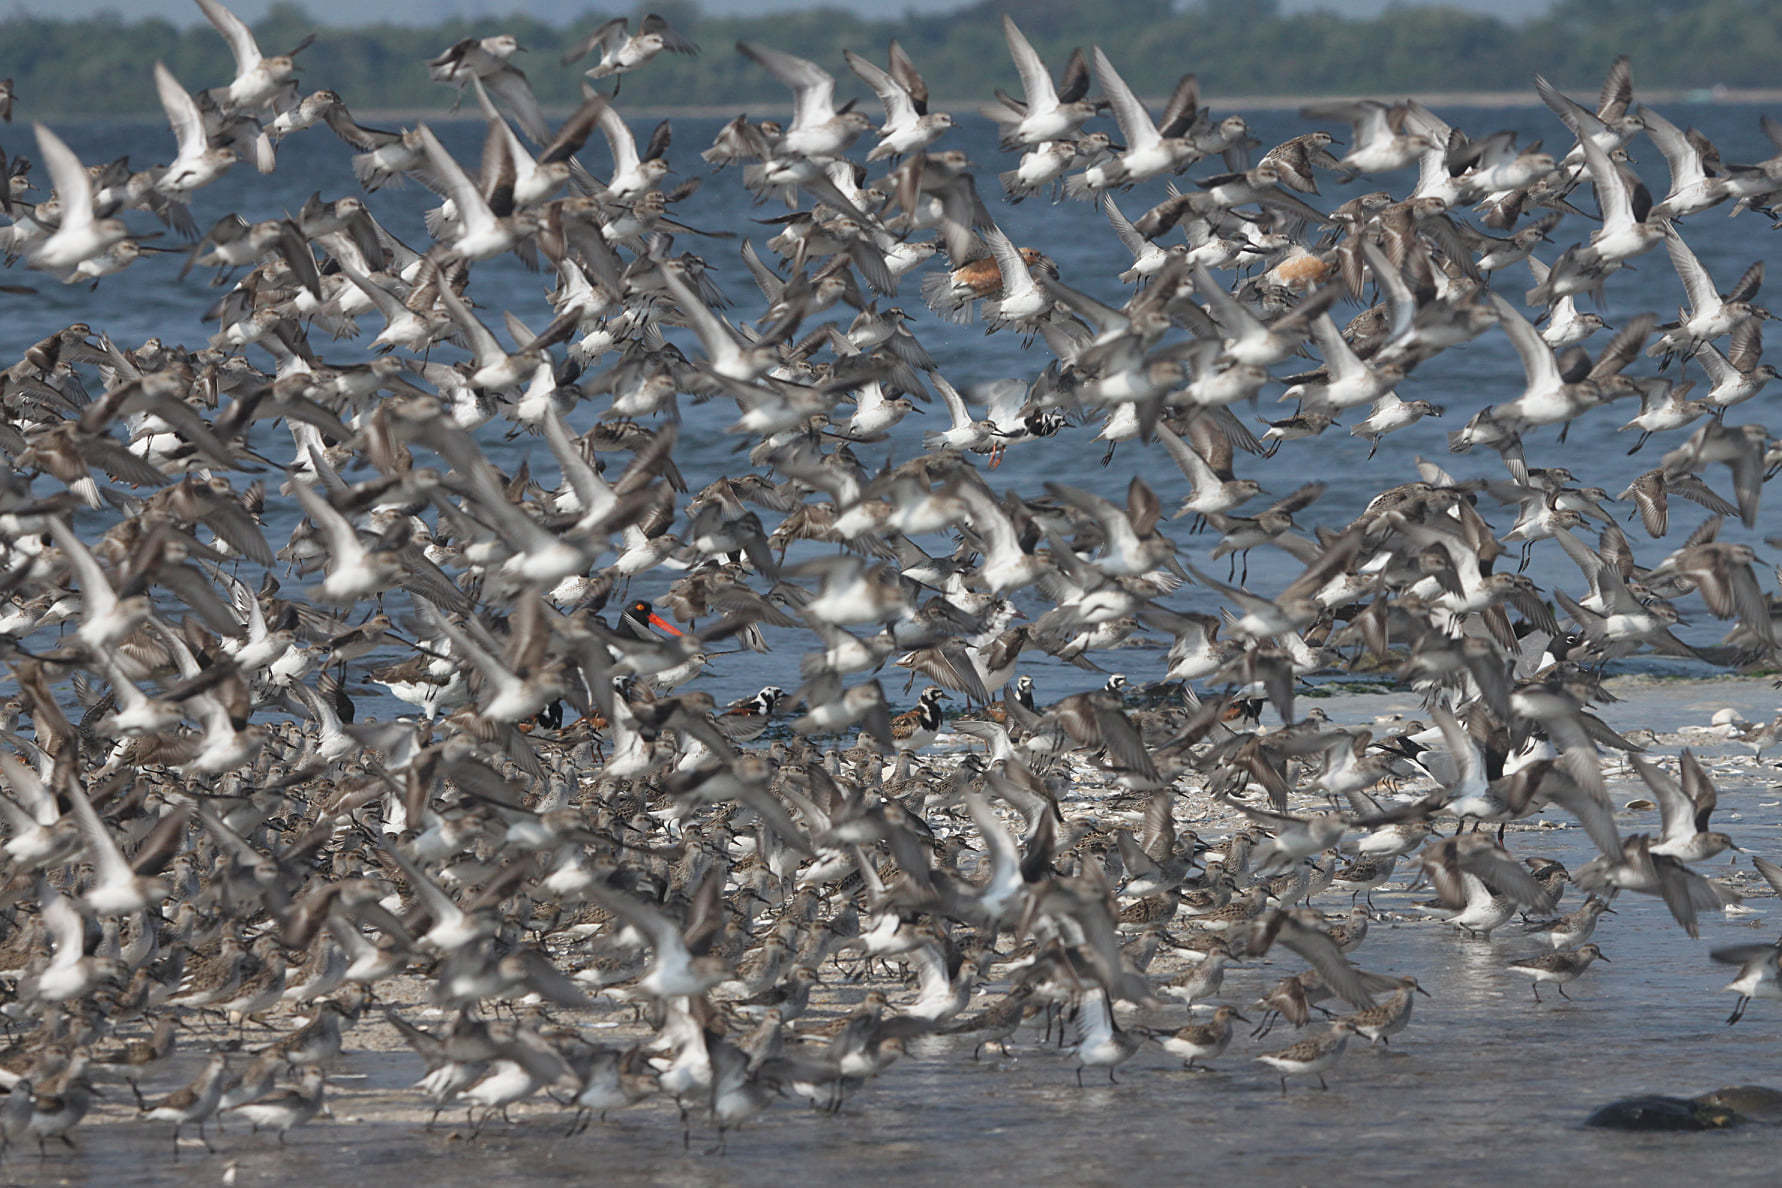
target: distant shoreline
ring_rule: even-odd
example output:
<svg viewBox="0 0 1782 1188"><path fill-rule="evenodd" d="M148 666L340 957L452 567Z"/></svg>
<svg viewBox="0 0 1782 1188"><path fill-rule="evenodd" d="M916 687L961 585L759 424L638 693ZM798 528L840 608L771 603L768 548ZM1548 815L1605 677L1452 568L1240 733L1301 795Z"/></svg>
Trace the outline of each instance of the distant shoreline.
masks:
<svg viewBox="0 0 1782 1188"><path fill-rule="evenodd" d="M1309 104L1358 98L1411 98L1432 108L1453 107L1513 109L1541 107L1539 97L1531 89L1524 91L1389 92L1385 91L1303 95L1203 96L1203 105L1221 111L1290 111ZM1782 88L1709 88L1640 88L1635 95L1641 102L1707 104L1721 106L1782 104ZM730 118L743 111L754 117L790 115L790 104L661 106L655 105L626 106L620 103L623 114L640 118ZM482 118L476 111L462 108L455 112L423 108L354 109L354 118L365 124L474 121ZM136 111L112 114L35 114L42 121L71 123L105 120L165 123L160 112ZM932 109L972 113L983 98L934 101ZM546 118L559 121L571 112L568 107L545 106ZM1168 96L1149 96L1143 102L1155 109L1162 109Z"/></svg>

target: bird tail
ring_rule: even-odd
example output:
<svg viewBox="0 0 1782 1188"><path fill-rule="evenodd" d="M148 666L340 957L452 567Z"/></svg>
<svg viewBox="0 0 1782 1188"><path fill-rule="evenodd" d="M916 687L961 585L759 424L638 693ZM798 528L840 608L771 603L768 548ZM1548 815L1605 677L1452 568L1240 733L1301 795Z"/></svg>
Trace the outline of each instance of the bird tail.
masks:
<svg viewBox="0 0 1782 1188"><path fill-rule="evenodd" d="M973 303L970 297L961 298L955 289L950 272L940 272L927 277L922 282L921 291L924 301L933 312L947 322L954 324L965 324L971 321L973 314Z"/></svg>

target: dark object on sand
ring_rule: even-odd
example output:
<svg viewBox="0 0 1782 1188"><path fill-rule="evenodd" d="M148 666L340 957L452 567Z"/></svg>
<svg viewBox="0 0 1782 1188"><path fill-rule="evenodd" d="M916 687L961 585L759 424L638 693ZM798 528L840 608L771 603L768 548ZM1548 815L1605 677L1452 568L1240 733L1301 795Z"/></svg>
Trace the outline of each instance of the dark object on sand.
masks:
<svg viewBox="0 0 1782 1188"><path fill-rule="evenodd" d="M1693 1131L1723 1129L1748 1122L1782 1123L1782 1091L1760 1086L1734 1086L1720 1089L1691 1098L1645 1095L1622 1099L1603 1106L1592 1113L1584 1124L1592 1127L1640 1132Z"/></svg>

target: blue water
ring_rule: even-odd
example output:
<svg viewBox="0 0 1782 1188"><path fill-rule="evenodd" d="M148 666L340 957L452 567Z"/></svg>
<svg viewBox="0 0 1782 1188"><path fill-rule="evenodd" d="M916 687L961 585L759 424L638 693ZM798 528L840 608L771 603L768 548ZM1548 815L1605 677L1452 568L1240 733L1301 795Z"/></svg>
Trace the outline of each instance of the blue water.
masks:
<svg viewBox="0 0 1782 1188"><path fill-rule="evenodd" d="M1371 461L1366 442L1337 427L1314 439L1288 443L1272 461L1238 455L1237 470L1279 495L1308 480L1329 484L1321 500L1298 517L1302 531L1344 524L1387 486L1416 479L1415 458L1435 459L1460 479L1505 477L1494 452L1449 455L1445 435L1486 405L1515 397L1524 382L1519 362L1503 333L1494 331L1422 365L1396 389L1402 399L1429 399L1447 410L1386 438ZM153 336L196 348L215 330L201 316L222 293L199 268L180 279L181 254L147 260L91 290L36 277L37 297L0 296L0 355L10 357L43 335L82 319L127 347ZM1008 163L982 120L965 117L943 145L968 151L993 214L1016 242L1038 247L1056 260L1064 282L1116 304L1129 295L1115 277L1130 261L1098 209L1089 203L1003 202L993 173ZM194 196L193 212L201 229L232 210L253 221L296 210L313 191L327 198L358 192L345 146L320 126L283 141L276 173L264 177L240 166ZM1131 475L1142 474L1171 509L1188 488L1159 445L1124 443L1106 468L1091 424L1069 428L1040 448L1011 450L989 482L1033 496L1045 480L1086 487L1122 502ZM1616 431L1638 408L1624 400L1584 414L1561 445L1556 428L1535 430L1525 438L1530 466L1567 466L1582 484L1617 493L1695 427L1653 439L1638 456L1624 456L1636 434ZM985 335L980 325L951 326L928 314L910 277L898 298L918 336L957 387L1010 377L1031 381L1051 357L1042 344L1025 346L1012 334ZM1761 214L1727 218L1723 207L1691 217L1682 228L1691 247L1724 289L1778 243ZM503 308L537 329L552 317L544 296L555 280L508 256L475 265L471 290L485 323L498 330ZM694 489L743 465L723 427L735 418L732 402L682 400L683 430L675 458ZM712 176L674 212L690 226L748 234L761 252L777 228L761 225L784 207L753 204L732 169ZM1684 296L1664 252L1655 250L1612 278L1602 313L1612 325L1648 309L1669 321ZM1773 151L1750 106L1674 103L1663 110L1678 126L1701 128L1729 162L1759 160ZM171 133L159 123L71 122L56 128L85 162L129 155L139 164L171 155ZM720 700L748 695L767 682L796 687L798 639L767 629L775 652L715 659L708 686ZM751 321L764 306L737 253L738 241L681 236L675 248L701 253L731 302L734 321ZM1566 131L1544 108L1442 108L1439 115L1475 136L1506 127L1563 149ZM412 183L367 197L380 222L412 246L427 245L421 214L437 200ZM885 444L855 448L868 467L918 454L923 432L947 421L939 401L902 421ZM536 438L504 440L497 422L484 435L488 456L510 473L525 458L540 482L556 481L554 461ZM708 172L697 156L723 124L720 119L676 118L670 158L682 177ZM1100 684L1101 677L1028 650L1028 663L1045 699ZM1144 648L1091 655L1101 667L1139 681L1162 675L1161 651ZM1408 194L1416 178L1408 171L1343 184L1321 174L1326 210L1368 188ZM1249 557L1250 582L1259 590L1277 589L1297 573L1297 563L1266 547ZM1579 573L1550 542L1537 549L1530 576L1581 592ZM436 125L446 147L472 167L480 152L481 124L454 120ZM1191 535L1179 520L1167 526L1189 561L1223 575L1224 566L1209 559L1217 534ZM1261 112L1247 117L1265 146L1305 130L1293 113ZM1642 138L1629 147L1652 191L1662 196L1667 174L1657 151ZM351 339L333 343L317 331L311 344L326 361L356 362L365 352ZM1732 421L1774 417L1782 388L1774 388L1733 412ZM1270 384L1243 417L1282 418L1294 406L1276 403L1283 386ZM1540 252L1549 260L1592 226L1574 215ZM286 430L262 423L255 440L272 458L290 456ZM1680 541L1707 513L1674 499L1672 538ZM1132 218L1164 195L1157 182L1118 197ZM1518 305L1530 280L1520 264L1497 278L1497 288ZM1650 543L1636 522L1624 524L1642 561L1652 563L1673 545ZM1185 588L1169 604L1210 611L1215 605L1198 589ZM1517 512L1482 497L1481 510L1502 532ZM582 156L597 177L608 169L604 144L597 136ZM32 151L27 132L17 125L0 137L9 154ZM604 402L588 401L569 418L578 431L592 425ZM1705 620L1683 632L1692 643L1714 642L1720 624ZM276 546L291 522L273 505L267 534ZM633 589L646 598L665 588L665 580L646 574ZM1690 669L1688 662L1641 659L1631 668ZM1730 497L1725 470L1717 467L1708 481ZM1344 302L1332 310L1340 325L1359 308ZM1729 523L1724 538L1752 541L1741 525ZM641 142L654 123L642 118L631 121ZM249 356L269 369L271 358L252 347ZM363 342L376 335L377 319L368 318ZM922 544L944 552L951 543L931 538ZM1303 369L1295 362L1274 369L1279 376ZM1217 165L1209 161L1189 172L1202 177ZM1609 337L1601 333L1586 345L1598 351ZM845 325L853 310L830 313ZM1589 209L1588 186L1577 199Z"/></svg>

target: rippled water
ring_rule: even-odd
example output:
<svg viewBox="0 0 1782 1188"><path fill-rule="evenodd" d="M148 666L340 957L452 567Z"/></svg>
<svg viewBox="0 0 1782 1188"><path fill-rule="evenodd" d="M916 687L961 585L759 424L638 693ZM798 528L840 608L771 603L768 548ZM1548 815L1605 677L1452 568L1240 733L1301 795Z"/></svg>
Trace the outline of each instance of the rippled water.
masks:
<svg viewBox="0 0 1782 1188"><path fill-rule="evenodd" d="M1519 394L1524 376L1505 335L1495 330L1418 368L1397 390L1403 399L1425 398L1447 410L1386 439L1371 461L1365 443L1339 430L1285 446L1273 460L1238 455L1237 470L1280 496L1306 480L1330 484L1319 504L1299 517L1302 527L1344 524L1384 487L1416 479L1415 457L1437 459L1459 478L1504 476L1495 453L1450 456L1444 435L1484 406ZM196 346L215 328L200 318L220 293L199 270L180 280L181 257L170 255L104 280L95 292L37 279L38 297L0 297L0 355L10 358L39 337L82 319L128 346L152 336ZM1017 242L1037 246L1057 260L1063 280L1105 300L1125 300L1115 274L1130 262L1099 211L1089 204L1003 203L992 176L1004 159L982 121L972 118L947 143L968 150L995 216ZM1046 480L1082 486L1121 501L1131 475L1141 473L1172 508L1188 488L1160 446L1126 443L1106 469L1092 425L1070 428L1042 449L1012 449L1000 470L985 473L992 485L1036 496ZM320 127L283 142L277 172L266 178L239 167L195 196L194 213L202 228L230 210L256 220L295 210L313 190L328 198L357 191L345 146ZM1624 456L1635 435L1615 432L1638 409L1625 401L1585 414L1562 445L1554 428L1533 431L1526 440L1530 466L1569 466L1582 484L1617 493L1690 430L1654 439L1638 456ZM985 335L979 325L950 326L928 315L910 278L899 303L918 318L914 329L949 378L960 386L1007 377L1034 378L1049 358L1042 344L1025 349L1013 334ZM1693 249L1723 289L1778 243L1759 214L1728 220L1722 208L1691 217L1682 228ZM549 322L549 274L529 273L511 256L476 264L472 290L486 323L497 328L504 307L536 329ZM729 400L697 405L683 399L684 427L675 457L694 489L743 465L723 427L735 418ZM693 227L746 233L762 244L776 229L756 222L783 212L775 205L751 206L734 170L714 175L676 210ZM1684 296L1664 253L1655 251L1611 279L1604 315L1611 324L1648 309L1668 320ZM1755 106L1674 104L1664 110L1675 123L1704 130L1729 162L1761 159L1774 151L1760 130ZM57 126L82 160L160 160L171 151L171 136L163 125L93 122ZM748 695L769 681L795 688L799 639L767 629L777 651L717 659L706 685L720 701ZM1505 127L1556 146L1567 139L1562 126L1544 109L1440 109L1444 119L1477 135ZM758 315L762 302L737 254L737 242L684 237L676 244L703 254L743 320ZM427 243L420 219L432 196L411 185L370 195L372 208L385 225L412 245ZM856 448L867 466L915 455L923 432L947 421L938 403L902 421L887 444ZM484 437L489 456L510 471L527 457L536 478L551 483L557 475L549 453L534 437L502 441L497 422ZM676 118L670 158L685 175L704 171L696 153L709 143L722 121ZM1099 684L1101 678L1031 652L1024 659L1046 698ZM1137 681L1162 675L1161 651L1146 649L1097 654L1096 661ZM1298 569L1285 555L1263 548L1249 558L1250 582L1260 590L1279 589ZM1370 186L1407 194L1415 178L1408 172L1341 186L1325 174L1321 207L1329 208ZM1530 576L1578 588L1578 572L1550 542L1537 550ZM442 139L460 160L474 163L480 150L481 126L457 121L440 125ZM1290 112L1247 113L1258 136L1269 145L1305 129ZM1210 558L1216 535L1190 536L1182 520L1171 528L1188 561L1224 573ZM1665 191L1663 158L1643 139L1631 147L1655 194ZM254 442L275 460L291 454L285 429L262 423ZM325 360L357 361L364 354L351 340L331 344L318 332L311 343ZM1674 499L1672 536L1680 540L1706 513ZM1733 421L1775 415L1778 388L1733 412ZM1574 215L1541 254L1550 259L1590 227ZM1164 193L1159 183L1119 197L1133 217ZM1519 265L1497 280L1500 290L1518 304L1529 280ZM1256 416L1288 416L1276 386L1264 390ZM277 506L269 508L269 538L277 545L291 521ZM578 431L591 425L604 403L590 401L569 418ZM1187 588L1170 605L1211 611L1213 602ZM1627 527L1640 555L1674 546L1649 543L1636 523ZM1693 643L1718 639L1717 623L1683 629ZM667 585L662 575L644 575L634 590L649 597ZM1516 513L1482 504L1491 523L1507 531ZM606 167L598 137L583 155L598 177ZM1679 661L1641 659L1631 667L1679 672ZM10 153L29 150L16 126L2 142ZM1730 524L1726 539L1752 540L1740 524ZM1723 467L1708 480L1731 495ZM1332 311L1341 323L1357 308L1344 303ZM376 318L366 320L365 342L376 333ZM652 123L631 121L641 140ZM263 367L271 360L255 347L250 353Z"/></svg>

